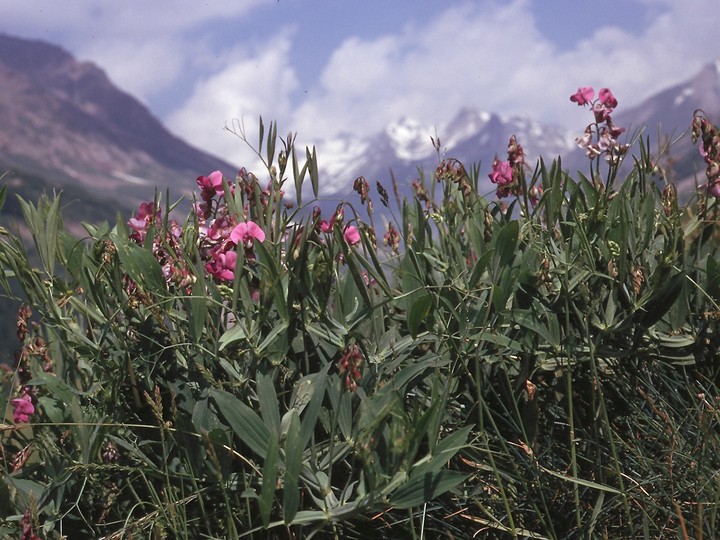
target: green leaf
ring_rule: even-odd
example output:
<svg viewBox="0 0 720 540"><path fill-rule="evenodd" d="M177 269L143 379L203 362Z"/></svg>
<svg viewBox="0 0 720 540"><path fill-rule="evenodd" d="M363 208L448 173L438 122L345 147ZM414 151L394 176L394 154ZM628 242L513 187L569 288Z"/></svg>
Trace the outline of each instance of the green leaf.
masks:
<svg viewBox="0 0 720 540"><path fill-rule="evenodd" d="M228 330L220 337L218 342L220 346L220 350L222 350L229 345L237 341L246 339L247 335L246 331L243 324L239 321Z"/></svg>
<svg viewBox="0 0 720 540"><path fill-rule="evenodd" d="M207 298L205 292L205 283L202 272L198 272L196 281L193 285L193 296L188 299L189 308L188 311L190 336L194 343L198 343L202 337L203 331L207 322L208 307L207 302Z"/></svg>
<svg viewBox="0 0 720 540"><path fill-rule="evenodd" d="M314 145L311 152L307 149L308 169L311 180L311 183L314 197L317 198L319 191L319 175L317 163L316 149Z"/></svg>
<svg viewBox="0 0 720 540"><path fill-rule="evenodd" d="M277 438L271 438L265 458L265 462L263 468L261 493L259 502L260 506L261 516L264 526L267 528L269 524L269 520L272 509L277 482L279 454L278 443Z"/></svg>
<svg viewBox="0 0 720 540"><path fill-rule="evenodd" d="M271 374L264 373L258 375L257 392L261 415L270 432L278 439L280 432L280 426L279 403Z"/></svg>
<svg viewBox="0 0 720 540"><path fill-rule="evenodd" d="M269 351L278 352L278 344L285 347L279 351L283 352L287 352L287 334L288 324L286 321L282 321L277 324L274 327L268 334L263 341L257 348L256 353L259 357Z"/></svg>
<svg viewBox="0 0 720 540"><path fill-rule="evenodd" d="M683 272L674 275L668 279L664 280L650 295L646 302L641 305L642 312L640 318L641 323L647 328L653 325L662 319L676 301L682 291L684 282L686 278Z"/></svg>
<svg viewBox="0 0 720 540"><path fill-rule="evenodd" d="M609 486L575 477L571 477L561 473L556 472L546 468L541 465L538 465L543 471L553 476L568 482L615 494L621 494L621 492L616 489Z"/></svg>
<svg viewBox="0 0 720 540"><path fill-rule="evenodd" d="M410 334L413 338L417 337L420 326L426 319L429 313L433 303L432 295L427 290L423 290L421 295L415 299L407 315L407 323Z"/></svg>
<svg viewBox="0 0 720 540"><path fill-rule="evenodd" d="M217 389L211 389L211 395L217 405L219 411L225 418L237 436L241 440L256 454L262 458L266 457L271 440L278 441L271 436L270 432L260 417L247 405L231 394Z"/></svg>
<svg viewBox="0 0 720 540"><path fill-rule="evenodd" d="M299 416L297 411L293 409L288 413L290 414L287 432L284 444L286 469L285 473L283 491L283 517L286 524L290 524L295 517L299 506L300 496L298 483L302 462L304 448L302 445L301 426Z"/></svg>
<svg viewBox="0 0 720 540"><path fill-rule="evenodd" d="M498 233L494 238L495 258L494 271L495 275L500 270L509 265L514 257L519 235L519 221L513 220L506 224Z"/></svg>
<svg viewBox="0 0 720 540"><path fill-rule="evenodd" d="M112 239L115 244L117 252L124 269L133 281L135 281L141 288L157 293L162 293L166 292L166 286L160 265L152 252L139 246L131 241L125 241L115 234Z"/></svg>
<svg viewBox="0 0 720 540"><path fill-rule="evenodd" d="M315 429L318 417L321 411L327 383L327 370L331 367L329 362L326 367L320 372L306 379L309 383L309 388L306 382L301 380L299 384L305 385L304 389L305 395L310 395L308 404L305 408L301 421L301 445L304 449L310 440ZM300 393L300 387L297 392Z"/></svg>
<svg viewBox="0 0 720 540"><path fill-rule="evenodd" d="M467 479L468 475L455 471L444 470L436 472L430 472L415 476L408 480L409 481L393 492L388 501L389 505L397 509L407 509L424 503L430 501L457 486Z"/></svg>

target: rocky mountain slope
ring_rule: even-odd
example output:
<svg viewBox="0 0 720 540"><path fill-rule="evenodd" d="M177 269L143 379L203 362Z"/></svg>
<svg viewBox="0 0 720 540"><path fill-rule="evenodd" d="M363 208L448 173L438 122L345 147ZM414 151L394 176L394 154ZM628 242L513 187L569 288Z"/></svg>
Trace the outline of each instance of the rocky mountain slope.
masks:
<svg viewBox="0 0 720 540"><path fill-rule="evenodd" d="M156 187L162 192L169 188L173 196L179 196L191 189L194 177L219 168L232 177L237 172L235 167L192 146L170 133L148 109L133 97L116 88L101 69L91 63L79 62L61 48L46 43L0 35L0 170L9 172L5 179L19 192L31 190L27 183L45 180L48 187L73 187L77 193L85 192L89 199L132 208L138 201L152 198Z"/></svg>

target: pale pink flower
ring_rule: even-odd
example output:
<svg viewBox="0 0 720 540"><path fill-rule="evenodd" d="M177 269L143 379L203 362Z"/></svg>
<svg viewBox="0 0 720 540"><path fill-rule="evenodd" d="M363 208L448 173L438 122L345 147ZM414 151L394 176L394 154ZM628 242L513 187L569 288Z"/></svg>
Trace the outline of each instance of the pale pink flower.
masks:
<svg viewBox="0 0 720 540"><path fill-rule="evenodd" d="M230 240L237 245L242 245L247 249L251 249L255 241L263 242L266 236L262 228L252 221L249 221L240 223L234 227L230 234Z"/></svg>

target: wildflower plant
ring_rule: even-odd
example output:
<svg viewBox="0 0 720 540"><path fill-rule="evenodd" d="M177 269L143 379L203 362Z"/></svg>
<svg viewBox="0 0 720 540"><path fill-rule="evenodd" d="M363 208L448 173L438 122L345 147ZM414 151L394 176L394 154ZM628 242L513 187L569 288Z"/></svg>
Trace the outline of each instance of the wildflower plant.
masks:
<svg viewBox="0 0 720 540"><path fill-rule="evenodd" d="M715 245L717 203L713 201L700 212L679 207L674 187L655 184L646 144L624 181L601 183L563 171L560 161L528 167L520 142L511 137L506 160L494 159L488 176L498 186L493 201L478 193L481 167L441 158L434 173L413 182L413 197L398 202L398 216L390 211L389 195L380 181L375 184L386 222L376 234L372 190L363 176L353 182L359 200L342 201L330 216L302 196L308 178L316 199L320 180L314 148L297 154L292 133L283 139L260 122L258 154L265 166L257 175L242 168L234 179L215 171L196 178L197 194L185 219L176 220L181 207L157 196L114 224L85 225L86 235L79 239L63 229L59 198L20 203L38 258L31 259L21 240L5 231L0 245L1 285L10 294L15 282L22 287L25 305L18 313L19 350L2 428L1 534L51 538L67 537L378 538L469 537L483 533L512 538L715 536L718 531L718 414L717 361L720 264ZM581 143L595 167L604 155L612 176L629 149L619 143L611 115L617 103L610 90L580 89L570 100L592 108L594 120ZM711 127L697 124L706 155L716 156ZM284 197L286 182L292 182L297 197L291 206Z"/></svg>

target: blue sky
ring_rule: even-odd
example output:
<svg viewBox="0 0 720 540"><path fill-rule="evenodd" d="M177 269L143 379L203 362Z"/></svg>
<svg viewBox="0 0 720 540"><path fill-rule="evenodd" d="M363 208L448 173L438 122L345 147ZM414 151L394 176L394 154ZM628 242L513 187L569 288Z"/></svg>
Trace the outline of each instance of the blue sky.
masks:
<svg viewBox="0 0 720 540"><path fill-rule="evenodd" d="M475 0L412 0L264 0L172 1L27 0L0 3L0 32L58 43L80 59L97 62L117 85L139 98L174 132L194 145L237 163L245 159L246 148L222 127L242 118L252 141L257 117L279 120L280 132L296 131L302 144L312 144L341 132L368 135L405 116L430 125L446 122L464 105L506 115L529 115L541 121L583 130L586 114L567 100L579 85L608 86L626 108L656 92L694 74L705 64L720 57L718 0Z"/></svg>

